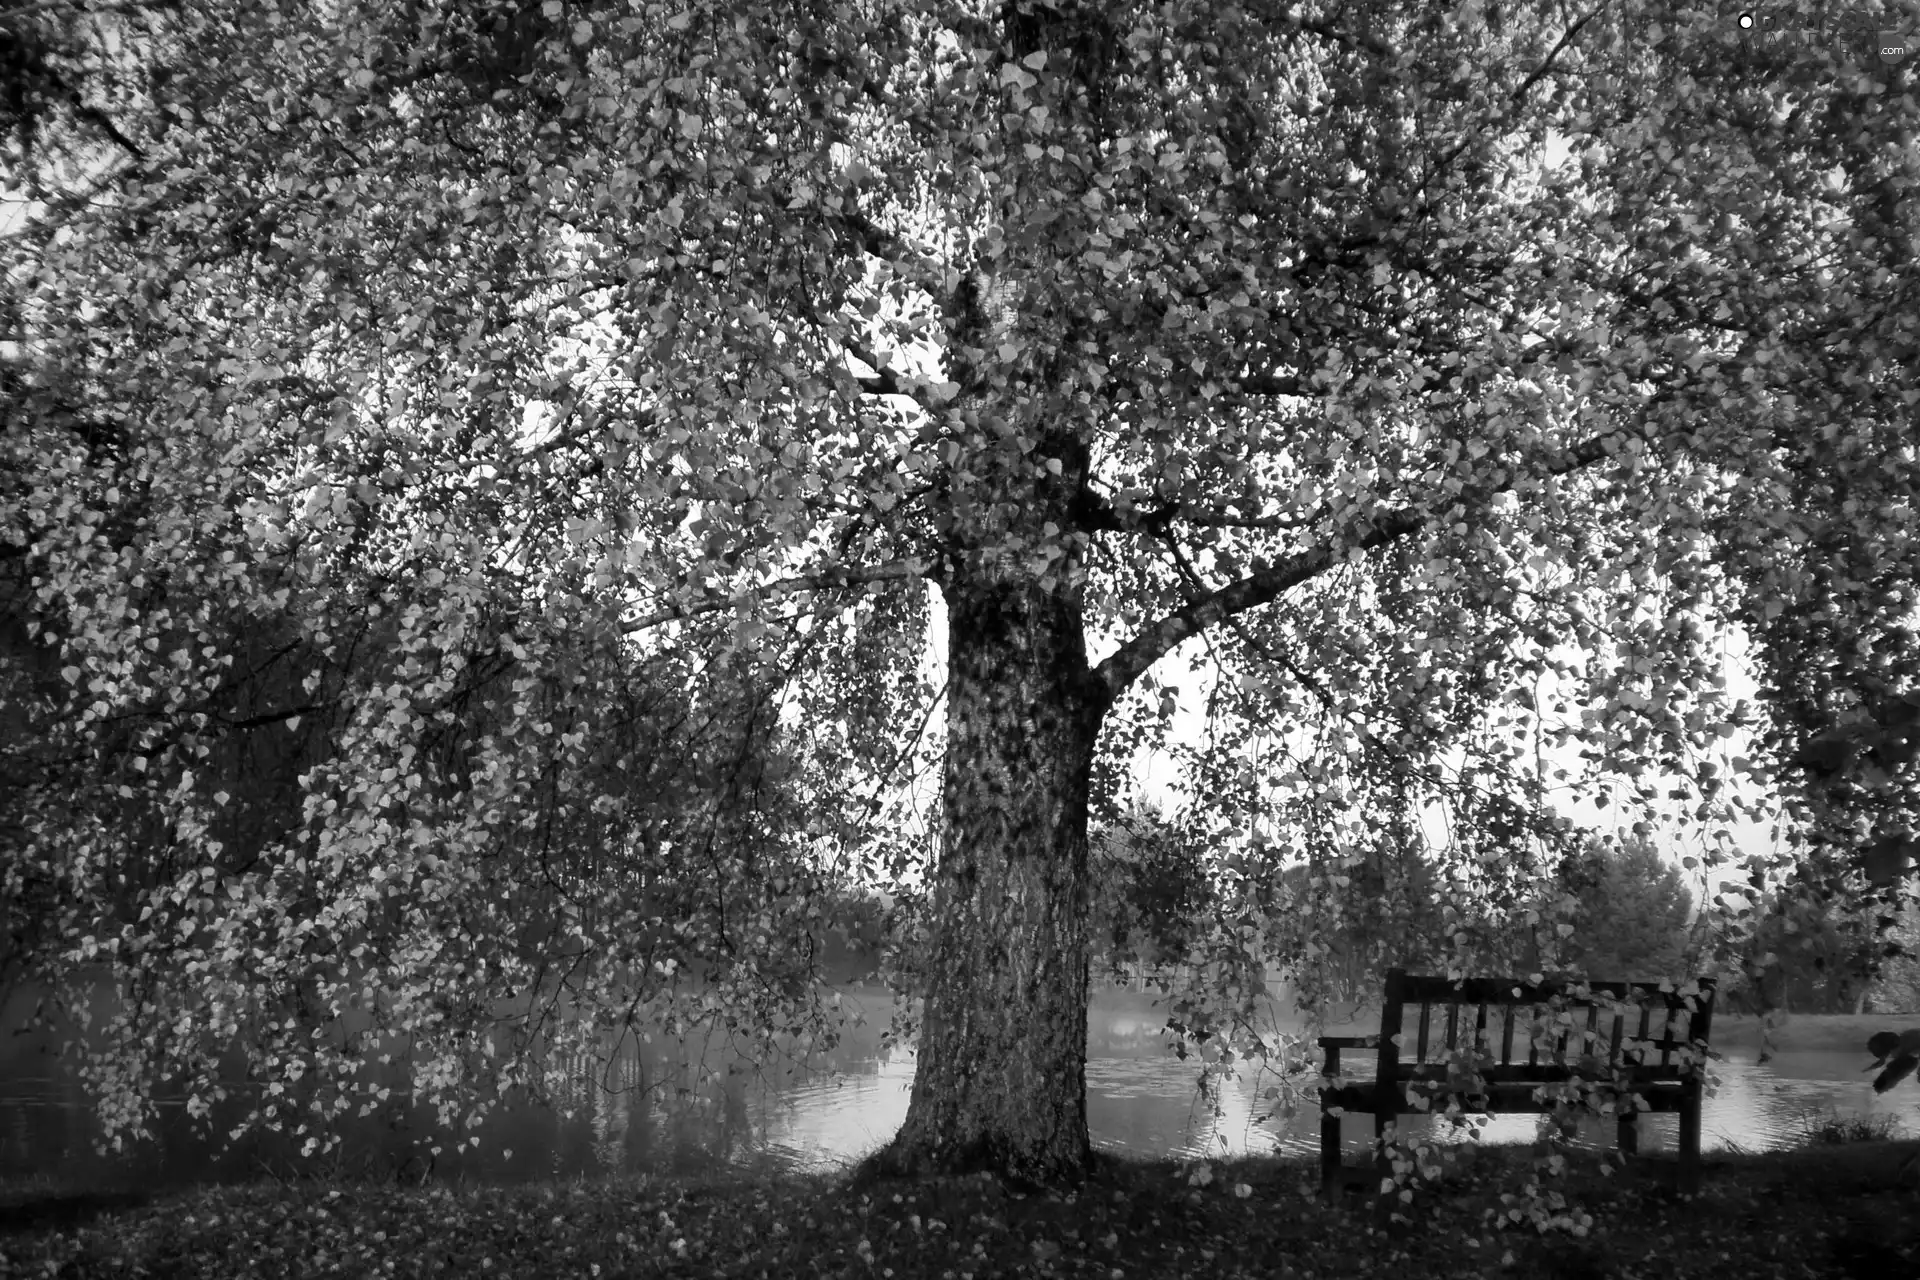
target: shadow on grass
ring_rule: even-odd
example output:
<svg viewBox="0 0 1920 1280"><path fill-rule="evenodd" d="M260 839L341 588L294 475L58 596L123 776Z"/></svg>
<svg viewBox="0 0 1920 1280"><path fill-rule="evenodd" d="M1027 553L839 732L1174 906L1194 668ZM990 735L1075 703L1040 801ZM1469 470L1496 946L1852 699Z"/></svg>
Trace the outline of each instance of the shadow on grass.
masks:
<svg viewBox="0 0 1920 1280"><path fill-rule="evenodd" d="M901 1179L855 1165L818 1173L753 1172L695 1179L631 1177L514 1187L412 1187L317 1183L210 1188L137 1205L91 1206L89 1219L48 1220L0 1239L0 1274L124 1275L299 1276L303 1275L697 1277L886 1277L896 1280L983 1280L1005 1276L1315 1280L1344 1276L1543 1277L1553 1280L1671 1276L1920 1276L1920 1179L1899 1172L1920 1141L1815 1142L1792 1152L1711 1154L1697 1197L1673 1190L1673 1161L1654 1155L1620 1164L1585 1153L1528 1199L1534 1152L1526 1147L1461 1147L1435 1181L1419 1188L1398 1222L1385 1222L1365 1189L1326 1202L1312 1160L1253 1157L1201 1162L1141 1161L1098 1152L1087 1182L1073 1189L1020 1190L990 1175ZM1579 1230L1540 1230L1517 1207L1556 1195L1591 1217Z"/></svg>
<svg viewBox="0 0 1920 1280"><path fill-rule="evenodd" d="M9 1188L0 1188L0 1235L36 1232L70 1230L106 1215L144 1207L156 1200L154 1193L131 1190L81 1191L40 1188L29 1183Z"/></svg>

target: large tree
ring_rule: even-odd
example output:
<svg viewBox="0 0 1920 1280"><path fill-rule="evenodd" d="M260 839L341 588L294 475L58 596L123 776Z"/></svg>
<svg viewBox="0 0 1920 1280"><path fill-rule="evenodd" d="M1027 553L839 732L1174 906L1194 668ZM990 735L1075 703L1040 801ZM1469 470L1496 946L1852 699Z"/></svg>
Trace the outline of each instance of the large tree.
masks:
<svg viewBox="0 0 1920 1280"><path fill-rule="evenodd" d="M1084 3L1062 0L631 4L600 0L208 2L88 12L53 3L0 12L20 86L5 106L31 210L4 248L20 387L8 406L5 540L31 566L30 631L58 642L63 683L41 720L171 807L176 858L204 869L188 939L156 948L186 908L157 892L143 916L87 894L108 833L35 827L7 853L95 915L66 957L244 985L301 921L328 928L349 892L419 924L389 980L441 975L427 903L480 891L455 797L478 776L511 787L540 739L577 749L556 720L529 716L519 757L494 738L455 777L417 746L457 676L463 620L485 574L510 568L557 616L655 653L713 654L788 694L824 830L853 841L899 768L945 737L933 841L871 835L872 867L921 900L930 943L913 1099L888 1164L1071 1179L1090 1158L1084 1094L1089 810L1114 815L1132 752L1168 745L1175 649L1216 659L1206 742L1185 752L1243 896L1227 930L1251 964L1284 946L1258 874L1310 842L1258 816L1300 802L1316 847L1360 859L1375 792L1443 821L1450 882L1509 894L1569 838L1553 790L1578 785L1718 831L1815 736L1913 693L1916 270L1911 67L1880 64L1867 38L1761 38L1700 4ZM305 822L234 874L204 819L217 805L180 729L233 659L210 620L269 609L293 568L316 601L380 576L410 659L355 703L331 767L306 774ZM1819 812L1876 824L1877 873L1899 868L1913 755L1894 748L1866 804L1823 790ZM1772 720L1723 697L1717 624L1745 626L1766 658ZM273 898L276 872L323 862L337 870L318 896ZM945 607L945 684L922 675L932 590ZM238 927L270 908L293 923L265 940ZM1451 963L1485 963L1472 929L1457 927ZM1764 731L1737 762L1716 749L1745 726ZM146 724L138 777L116 734ZM771 905L739 946L781 933ZM1855 658L1804 662L1831 635ZM314 647L348 643L313 621Z"/></svg>

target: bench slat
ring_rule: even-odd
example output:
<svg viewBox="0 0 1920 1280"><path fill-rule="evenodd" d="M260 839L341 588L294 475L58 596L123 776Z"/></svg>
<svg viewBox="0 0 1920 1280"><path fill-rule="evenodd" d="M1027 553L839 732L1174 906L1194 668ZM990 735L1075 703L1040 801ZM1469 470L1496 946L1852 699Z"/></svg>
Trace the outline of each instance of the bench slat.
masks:
<svg viewBox="0 0 1920 1280"><path fill-rule="evenodd" d="M1510 1086L1493 1086L1489 1093L1460 1102L1460 1110L1467 1114L1542 1114L1548 1109L1530 1095L1533 1086ZM1684 1086L1668 1081L1666 1088L1654 1086L1638 1090L1633 1112L1669 1114L1683 1111L1689 1100ZM1325 1106L1338 1108L1343 1114L1375 1115L1378 1102L1376 1094L1365 1085L1352 1085L1328 1091ZM1432 1099L1429 1107L1419 1108L1410 1104L1397 1110L1397 1115L1443 1114L1448 1110L1444 1095Z"/></svg>
<svg viewBox="0 0 1920 1280"><path fill-rule="evenodd" d="M1620 1065L1609 1069L1596 1063L1597 1069L1577 1071L1572 1067L1552 1064L1496 1064L1480 1068L1479 1077L1489 1083L1533 1084L1565 1082L1578 1073L1582 1080L1602 1082L1615 1079L1638 1082L1660 1082L1685 1083L1692 1075L1677 1063L1669 1067ZM1396 1078L1401 1082L1443 1082L1451 1078L1446 1063L1402 1064ZM1357 1084L1378 1083L1361 1080Z"/></svg>
<svg viewBox="0 0 1920 1280"><path fill-rule="evenodd" d="M1566 980L1548 980L1537 984L1522 980L1490 977L1469 977L1456 980L1440 975L1405 975L1399 992L1403 1005L1421 1002L1505 1005L1519 1004L1532 1005L1548 1003L1554 996L1569 994L1573 987L1584 985L1593 998L1634 999L1682 1009L1705 998L1713 980L1700 978L1697 991L1689 991L1686 986L1663 990L1662 983L1642 981L1597 981L1581 984Z"/></svg>

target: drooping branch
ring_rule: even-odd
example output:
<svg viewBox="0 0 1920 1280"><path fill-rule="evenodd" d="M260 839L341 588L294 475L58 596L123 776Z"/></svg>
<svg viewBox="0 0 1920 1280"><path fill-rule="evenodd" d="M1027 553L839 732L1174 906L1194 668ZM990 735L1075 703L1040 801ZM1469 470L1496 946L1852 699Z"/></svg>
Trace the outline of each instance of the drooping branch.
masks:
<svg viewBox="0 0 1920 1280"><path fill-rule="evenodd" d="M741 605L810 590L826 590L886 581L910 581L932 576L934 561L922 559L906 559L875 566L846 567L835 566L784 579L729 596L720 596L692 604L678 605L622 623L622 633L631 634L671 621L734 609Z"/></svg>
<svg viewBox="0 0 1920 1280"><path fill-rule="evenodd" d="M919 746L934 711L946 698L951 687L951 675L928 703L914 732L894 754L892 760L876 777L874 790L867 803L866 810L869 817L878 813L881 807L880 794L902 762Z"/></svg>
<svg viewBox="0 0 1920 1280"><path fill-rule="evenodd" d="M1363 518L1348 528L1349 538L1330 540L1240 579L1186 605L1149 624L1096 668L1091 677L1105 688L1108 698L1116 698L1158 659L1189 638L1233 616L1274 601L1294 587L1329 569L1352 550L1370 551L1418 532L1435 518L1435 512L1403 509ZM1587 439L1544 470L1546 475L1563 475L1608 457L1625 431L1615 430ZM1510 472L1496 482L1461 493L1462 500L1484 500L1512 488L1517 477Z"/></svg>

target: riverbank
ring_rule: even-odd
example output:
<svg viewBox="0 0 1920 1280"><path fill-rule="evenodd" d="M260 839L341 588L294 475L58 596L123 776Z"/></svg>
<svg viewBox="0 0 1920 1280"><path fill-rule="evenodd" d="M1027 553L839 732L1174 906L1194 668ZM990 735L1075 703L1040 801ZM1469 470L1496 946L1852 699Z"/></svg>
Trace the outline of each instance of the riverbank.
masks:
<svg viewBox="0 0 1920 1280"><path fill-rule="evenodd" d="M1870 1036L1879 1031L1920 1026L1920 1013L1877 1013L1869 1014L1780 1014L1772 1031L1773 1053L1840 1052L1858 1055L1863 1069L1873 1058L1865 1047ZM1715 1012L1710 1036L1714 1047L1724 1054L1758 1055L1761 1050L1761 1030L1759 1017Z"/></svg>
<svg viewBox="0 0 1920 1280"><path fill-rule="evenodd" d="M1670 1190L1672 1161L1654 1156L1605 1177L1588 1158L1552 1185L1593 1218L1583 1237L1498 1222L1528 1176L1527 1147L1472 1148L1414 1203L1411 1223L1380 1227L1360 1194L1323 1202L1311 1161L1256 1158L1197 1166L1106 1158L1076 1194L1021 1194L989 1178L892 1182L843 1173L701 1179L623 1179L531 1187L463 1189L264 1184L54 1210L47 1204L0 1196L0 1275L275 1277L338 1275L544 1277L888 1277L893 1280L1076 1276L1131 1280L1202 1276L1310 1280L1390 1274L1409 1277L1734 1275L1757 1278L1920 1274L1920 1170L1899 1167L1920 1155L1920 1141L1871 1140L1755 1155L1710 1155L1700 1196L1686 1200Z"/></svg>

